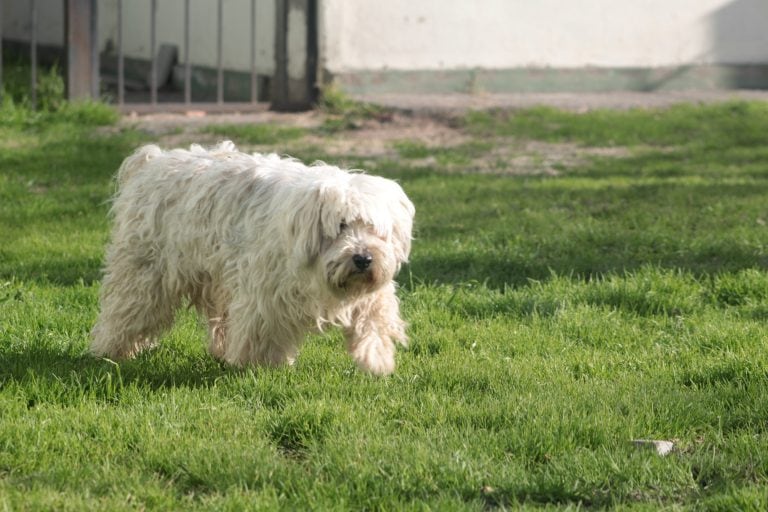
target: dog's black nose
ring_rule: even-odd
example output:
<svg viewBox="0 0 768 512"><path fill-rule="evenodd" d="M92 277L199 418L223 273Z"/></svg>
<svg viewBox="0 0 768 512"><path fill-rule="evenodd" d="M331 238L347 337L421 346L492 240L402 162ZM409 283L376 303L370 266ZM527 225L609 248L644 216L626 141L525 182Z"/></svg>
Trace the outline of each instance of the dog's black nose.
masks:
<svg viewBox="0 0 768 512"><path fill-rule="evenodd" d="M352 258L353 262L357 269L361 270L361 271L365 270L369 267L372 262L373 258L368 252L360 254L355 254Z"/></svg>

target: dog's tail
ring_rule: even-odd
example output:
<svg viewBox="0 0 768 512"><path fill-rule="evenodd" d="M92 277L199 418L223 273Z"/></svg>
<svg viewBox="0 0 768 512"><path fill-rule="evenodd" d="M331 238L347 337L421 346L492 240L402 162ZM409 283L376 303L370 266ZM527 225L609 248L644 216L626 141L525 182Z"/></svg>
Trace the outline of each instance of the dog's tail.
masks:
<svg viewBox="0 0 768 512"><path fill-rule="evenodd" d="M144 145L123 161L117 173L117 180L118 186L122 186L127 181L148 161L159 156L164 152L156 145Z"/></svg>

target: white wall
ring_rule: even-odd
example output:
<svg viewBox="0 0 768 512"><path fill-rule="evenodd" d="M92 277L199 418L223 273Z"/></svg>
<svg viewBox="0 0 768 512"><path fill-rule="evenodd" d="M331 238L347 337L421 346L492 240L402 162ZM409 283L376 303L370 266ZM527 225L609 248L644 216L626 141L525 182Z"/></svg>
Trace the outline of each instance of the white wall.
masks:
<svg viewBox="0 0 768 512"><path fill-rule="evenodd" d="M36 4L37 12L37 36L39 44L62 46L64 39L64 2L60 0L38 0ZM2 15L3 22L2 31L2 38L20 41L28 41L31 27L29 5L27 1L6 1L0 1L3 10Z"/></svg>
<svg viewBox="0 0 768 512"><path fill-rule="evenodd" d="M502 69L506 68L659 67L693 64L768 63L768 0L473 0L321 0L321 51L325 68L335 73L359 70L442 70L460 68Z"/></svg>

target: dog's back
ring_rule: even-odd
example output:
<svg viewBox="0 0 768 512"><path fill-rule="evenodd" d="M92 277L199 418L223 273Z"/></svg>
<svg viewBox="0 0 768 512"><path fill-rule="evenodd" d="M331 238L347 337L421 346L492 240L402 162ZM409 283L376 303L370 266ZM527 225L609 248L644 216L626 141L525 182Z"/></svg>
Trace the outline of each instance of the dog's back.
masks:
<svg viewBox="0 0 768 512"><path fill-rule="evenodd" d="M156 145L144 145L123 161L117 173L117 181L119 186L123 185L143 167L149 160L163 155L163 151Z"/></svg>

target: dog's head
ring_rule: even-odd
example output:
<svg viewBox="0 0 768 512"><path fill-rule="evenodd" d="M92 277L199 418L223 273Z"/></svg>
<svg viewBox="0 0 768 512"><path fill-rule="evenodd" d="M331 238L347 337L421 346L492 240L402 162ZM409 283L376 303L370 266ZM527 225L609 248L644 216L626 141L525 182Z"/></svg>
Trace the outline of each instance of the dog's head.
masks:
<svg viewBox="0 0 768 512"><path fill-rule="evenodd" d="M357 173L347 173L336 170L326 178L316 182L310 198L295 217L293 229L297 249L308 264L314 265L331 291L338 296L350 296L374 291L392 280L410 254L414 206L397 183L384 178Z"/></svg>

